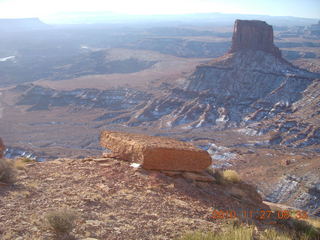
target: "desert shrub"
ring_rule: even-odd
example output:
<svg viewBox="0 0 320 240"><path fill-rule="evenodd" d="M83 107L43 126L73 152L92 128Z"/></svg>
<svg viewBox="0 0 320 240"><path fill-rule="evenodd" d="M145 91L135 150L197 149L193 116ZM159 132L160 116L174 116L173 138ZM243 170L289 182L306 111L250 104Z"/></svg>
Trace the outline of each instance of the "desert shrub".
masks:
<svg viewBox="0 0 320 240"><path fill-rule="evenodd" d="M235 183L240 182L240 178L236 171L232 170L224 170L224 171L217 169L213 170L207 170L207 172L211 174L215 178L217 183L220 184L224 184L229 182L230 183Z"/></svg>
<svg viewBox="0 0 320 240"><path fill-rule="evenodd" d="M54 231L57 234L69 234L75 226L75 221L77 217L76 213L74 211L67 209L63 209L61 210L57 210L49 212L46 215L46 219L50 229Z"/></svg>
<svg viewBox="0 0 320 240"><path fill-rule="evenodd" d="M14 167L19 170L21 170L25 169L26 163L19 160L14 160Z"/></svg>
<svg viewBox="0 0 320 240"><path fill-rule="evenodd" d="M15 180L16 173L13 162L9 160L4 159L0 159L0 182L9 183L13 183Z"/></svg>
<svg viewBox="0 0 320 240"><path fill-rule="evenodd" d="M218 184L224 184L225 182L223 174L224 173L220 170L216 169L213 174L213 175L215 179Z"/></svg>
<svg viewBox="0 0 320 240"><path fill-rule="evenodd" d="M236 183L240 181L240 178L237 172L233 170L224 170L223 173L223 179L228 182Z"/></svg>
<svg viewBox="0 0 320 240"><path fill-rule="evenodd" d="M215 169L211 166L209 166L205 171L212 176L214 175L215 171Z"/></svg>
<svg viewBox="0 0 320 240"><path fill-rule="evenodd" d="M35 162L35 160L31 158L25 157L21 157L17 159L21 161L21 162L28 163Z"/></svg>
<svg viewBox="0 0 320 240"><path fill-rule="evenodd" d="M26 165L26 164L31 163L36 161L30 158L24 157L19 157L21 158L16 158L14 161L14 165L16 169L21 170L25 169Z"/></svg>

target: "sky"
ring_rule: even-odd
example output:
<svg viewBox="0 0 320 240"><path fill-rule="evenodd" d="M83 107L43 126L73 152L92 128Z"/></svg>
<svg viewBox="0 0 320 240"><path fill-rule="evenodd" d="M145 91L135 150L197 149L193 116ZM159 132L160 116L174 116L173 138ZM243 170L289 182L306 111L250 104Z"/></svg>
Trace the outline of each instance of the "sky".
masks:
<svg viewBox="0 0 320 240"><path fill-rule="evenodd" d="M7 18L44 17L63 12L81 12L110 11L115 13L136 14L172 14L195 13L203 13L214 12L229 13L252 14L278 16L292 16L310 18L316 18L320 19L320 0L0 0L0 18Z"/></svg>

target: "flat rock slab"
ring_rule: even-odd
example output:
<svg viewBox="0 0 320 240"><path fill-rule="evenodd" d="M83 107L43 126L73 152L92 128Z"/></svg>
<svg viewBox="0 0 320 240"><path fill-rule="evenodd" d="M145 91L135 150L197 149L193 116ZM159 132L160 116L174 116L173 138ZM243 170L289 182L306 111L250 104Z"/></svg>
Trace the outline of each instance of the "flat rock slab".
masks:
<svg viewBox="0 0 320 240"><path fill-rule="evenodd" d="M147 169L160 170L183 171L202 171L211 165L212 160L208 152L198 148L189 143L183 142L169 138L163 137L146 136L146 135L119 132L107 131L102 131L100 138L100 144L112 151L113 155L120 159L141 164L143 168Z"/></svg>

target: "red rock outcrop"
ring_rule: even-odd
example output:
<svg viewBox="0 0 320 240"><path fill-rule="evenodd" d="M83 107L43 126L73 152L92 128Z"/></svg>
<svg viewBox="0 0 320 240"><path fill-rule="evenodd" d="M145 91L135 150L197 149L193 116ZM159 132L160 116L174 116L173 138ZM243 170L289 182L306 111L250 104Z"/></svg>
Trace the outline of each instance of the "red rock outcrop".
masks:
<svg viewBox="0 0 320 240"><path fill-rule="evenodd" d="M100 142L102 146L112 150L114 157L125 160L140 163L144 169L187 171L201 171L207 168L211 163L211 158L208 152L197 148L191 144L164 137L156 137L137 134L122 133L120 132L102 131L100 138Z"/></svg>
<svg viewBox="0 0 320 240"><path fill-rule="evenodd" d="M5 150L5 147L1 138L0 139L0 158L2 158Z"/></svg>
<svg viewBox="0 0 320 240"><path fill-rule="evenodd" d="M281 53L279 49L274 45L273 38L273 30L272 26L263 21L255 20L236 20L234 26L234 30L232 40L232 44L231 48L230 53L239 51L240 50L259 50L267 52L272 54L277 57L281 57Z"/></svg>

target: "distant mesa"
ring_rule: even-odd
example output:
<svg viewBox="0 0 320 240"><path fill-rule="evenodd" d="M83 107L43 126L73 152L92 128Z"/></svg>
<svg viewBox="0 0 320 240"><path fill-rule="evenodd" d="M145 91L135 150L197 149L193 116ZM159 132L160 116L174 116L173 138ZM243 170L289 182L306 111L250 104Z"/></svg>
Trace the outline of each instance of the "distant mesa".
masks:
<svg viewBox="0 0 320 240"><path fill-rule="evenodd" d="M102 146L112 150L112 154L106 154L105 156L113 157L132 162L140 163L144 169L161 170L184 171L192 171L199 172L204 170L211 165L211 158L207 151L197 148L189 143L183 142L169 138L163 137L146 136L146 135L117 132L107 131L102 131L100 138L100 142Z"/></svg>
<svg viewBox="0 0 320 240"><path fill-rule="evenodd" d="M37 30L46 29L50 26L41 21L37 18L18 18L16 19L0 19L0 29L1 31L12 32L30 30Z"/></svg>
<svg viewBox="0 0 320 240"><path fill-rule="evenodd" d="M272 26L263 21L255 20L236 20L234 26L234 30L232 40L232 44L230 52L231 53L243 50L259 50L267 52L272 54L277 57L281 57L281 53L279 49L274 45L273 38L273 30Z"/></svg>

